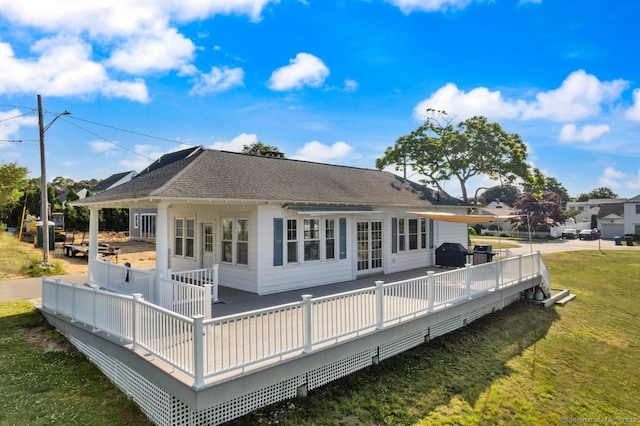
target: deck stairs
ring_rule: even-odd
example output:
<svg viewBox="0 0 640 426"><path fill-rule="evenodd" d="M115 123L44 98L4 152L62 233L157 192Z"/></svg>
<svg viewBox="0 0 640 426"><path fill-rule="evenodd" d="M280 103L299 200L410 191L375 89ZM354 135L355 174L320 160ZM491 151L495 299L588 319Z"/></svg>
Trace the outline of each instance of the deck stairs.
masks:
<svg viewBox="0 0 640 426"><path fill-rule="evenodd" d="M569 290L560 290L552 289L554 294L549 297L544 299L540 303L544 305L545 308L549 307L555 304L556 305L564 306L565 305L576 298L576 294L571 294Z"/></svg>

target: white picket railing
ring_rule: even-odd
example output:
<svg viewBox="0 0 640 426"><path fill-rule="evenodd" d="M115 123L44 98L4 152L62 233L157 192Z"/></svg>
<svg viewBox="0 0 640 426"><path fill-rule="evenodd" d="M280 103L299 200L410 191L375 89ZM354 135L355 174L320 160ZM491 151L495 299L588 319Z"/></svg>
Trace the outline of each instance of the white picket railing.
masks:
<svg viewBox="0 0 640 426"><path fill-rule="evenodd" d="M302 301L219 318L207 319L191 301L204 296L187 293L162 297L183 301L182 306L190 306L181 314L146 301L141 294L125 295L101 290L94 284L81 286L43 277L42 304L44 309L62 315L132 344L133 348L142 348L193 378L195 388L203 386L205 379L233 371L244 371L251 366L280 360L304 352L311 352L330 342L348 339L432 312L535 277L540 276L545 286L549 287L550 272L538 253L445 272L389 284L377 281L375 287L315 298L305 294ZM211 289L211 284L200 287L168 280L160 288L169 288L169 284Z"/></svg>
<svg viewBox="0 0 640 426"><path fill-rule="evenodd" d="M169 271L168 275L172 280L180 282L199 286L210 285L212 286L211 300L214 302L218 302L218 287L219 283L218 278L218 273L219 265L215 264L212 268L199 269L197 270L181 271L177 272Z"/></svg>
<svg viewBox="0 0 640 426"><path fill-rule="evenodd" d="M158 305L171 311L187 317L202 315L208 319L212 317L212 303L211 301L212 285L208 284L202 286L184 283L160 277L157 277L158 289L158 298L156 302Z"/></svg>

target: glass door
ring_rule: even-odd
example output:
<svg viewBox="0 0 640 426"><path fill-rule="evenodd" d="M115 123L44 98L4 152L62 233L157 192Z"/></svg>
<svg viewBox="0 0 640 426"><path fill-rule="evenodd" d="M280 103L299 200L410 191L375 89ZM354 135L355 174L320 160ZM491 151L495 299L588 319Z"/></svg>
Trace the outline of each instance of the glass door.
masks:
<svg viewBox="0 0 640 426"><path fill-rule="evenodd" d="M375 220L369 221L359 221L356 223L357 253L357 268L358 274L367 274L383 272L383 243L382 238L383 232L382 221Z"/></svg>

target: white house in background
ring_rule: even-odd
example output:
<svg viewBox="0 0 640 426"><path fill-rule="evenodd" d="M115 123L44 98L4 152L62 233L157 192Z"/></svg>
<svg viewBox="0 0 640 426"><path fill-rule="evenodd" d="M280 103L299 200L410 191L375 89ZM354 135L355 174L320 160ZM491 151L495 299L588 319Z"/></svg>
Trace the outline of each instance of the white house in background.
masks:
<svg viewBox="0 0 640 426"><path fill-rule="evenodd" d="M90 252L97 253L97 217L100 208L156 209L156 270L161 273L210 267L219 263L219 280L222 285L258 294L267 294L351 280L370 275L396 272L435 265L435 247L444 242L467 243L467 225L435 221L413 215L408 211L466 213L467 205L459 200L383 171L202 149L142 174L121 185L73 203L91 208Z"/></svg>
<svg viewBox="0 0 640 426"><path fill-rule="evenodd" d="M498 200L494 200L486 206L478 208L480 214L490 215L498 217L501 217L515 214L515 210L508 205ZM483 223L482 224L485 229L492 225L496 225L499 231L495 231L487 232L483 229L483 234L490 234L502 231L508 232L512 230L514 225L509 219L496 219L496 220Z"/></svg>
<svg viewBox="0 0 640 426"><path fill-rule="evenodd" d="M567 202L566 206L566 210L577 210L581 212L586 212L590 210L595 207L599 207L608 204L613 204L622 203L627 200L623 198L612 198L610 199L589 199L588 201L580 202Z"/></svg>
<svg viewBox="0 0 640 426"><path fill-rule="evenodd" d="M640 195L639 195L627 200L624 205L624 235L631 234L640 235Z"/></svg>
<svg viewBox="0 0 640 426"><path fill-rule="evenodd" d="M613 204L607 204L600 206L597 218L597 224L602 233L602 238L613 238L617 236L623 236L625 232L625 204L621 202Z"/></svg>

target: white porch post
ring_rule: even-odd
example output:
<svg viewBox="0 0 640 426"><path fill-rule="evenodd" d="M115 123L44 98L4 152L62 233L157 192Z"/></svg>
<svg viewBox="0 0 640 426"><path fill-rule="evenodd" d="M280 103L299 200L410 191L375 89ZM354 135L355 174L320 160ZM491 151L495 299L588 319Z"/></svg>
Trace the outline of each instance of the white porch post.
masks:
<svg viewBox="0 0 640 426"><path fill-rule="evenodd" d="M165 277L169 269L169 234L170 236L169 227L170 226L169 219L169 204L161 203L157 205L156 240L156 271L160 276Z"/></svg>

